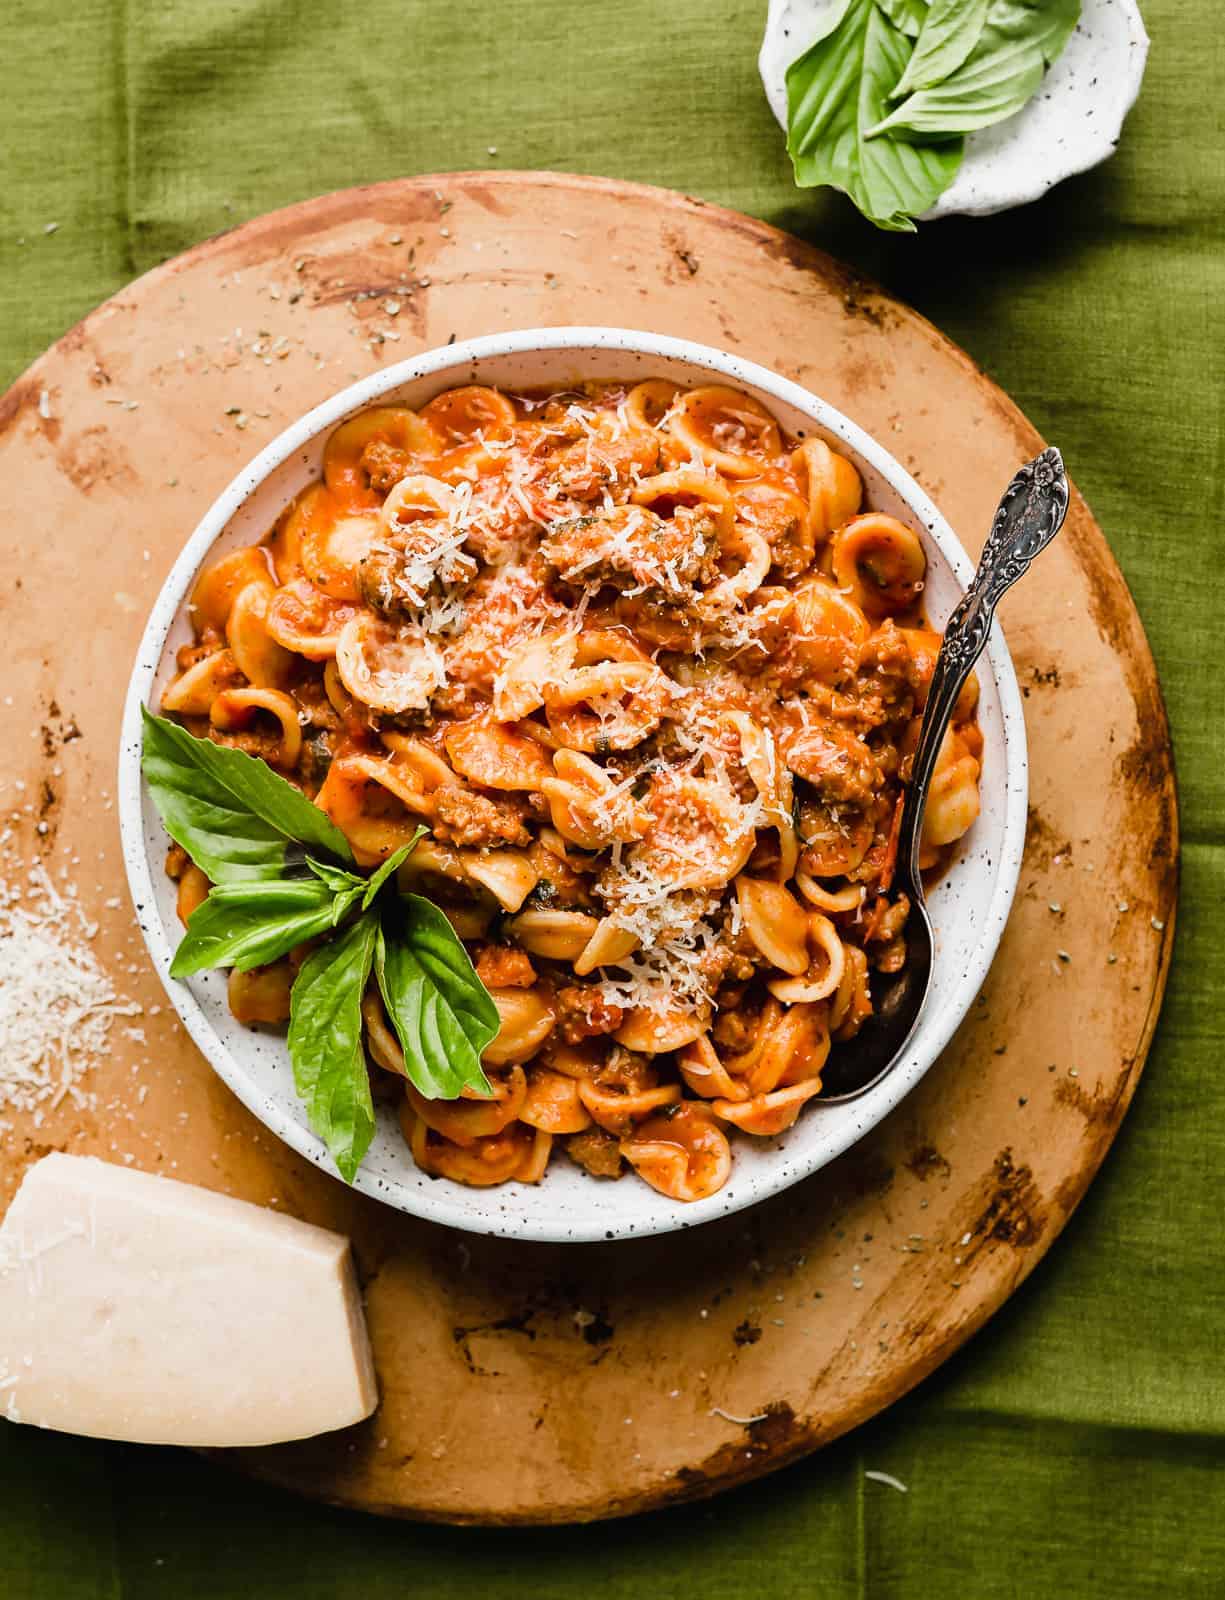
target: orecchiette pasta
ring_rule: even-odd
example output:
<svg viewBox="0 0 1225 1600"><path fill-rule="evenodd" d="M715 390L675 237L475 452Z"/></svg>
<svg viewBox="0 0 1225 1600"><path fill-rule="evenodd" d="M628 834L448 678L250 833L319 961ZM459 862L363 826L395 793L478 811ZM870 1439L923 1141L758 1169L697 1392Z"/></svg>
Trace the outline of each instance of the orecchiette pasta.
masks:
<svg viewBox="0 0 1225 1600"><path fill-rule="evenodd" d="M679 398L665 424L673 440L682 449L732 480L756 478L783 453L778 423L764 406L743 392L724 387L714 386L693 389Z"/></svg>
<svg viewBox="0 0 1225 1600"><path fill-rule="evenodd" d="M223 733L250 728L257 722L260 713L264 713L279 725L279 733L269 733L267 744L259 752L272 766L291 768L297 767L301 752L302 737L297 704L289 695L278 690L253 688L224 689L215 695L209 708L210 724Z"/></svg>
<svg viewBox="0 0 1225 1600"><path fill-rule="evenodd" d="M581 1099L581 1086L574 1078L539 1064L530 1068L525 1097L518 1113L520 1120L551 1135L565 1135L580 1132L591 1126L592 1116Z"/></svg>
<svg viewBox="0 0 1225 1600"><path fill-rule="evenodd" d="M290 1014L290 994L294 973L290 961L283 960L249 972L231 971L228 982L228 1004L237 1020L246 1024L279 1024L287 1021Z"/></svg>
<svg viewBox="0 0 1225 1600"><path fill-rule="evenodd" d="M654 1115L635 1127L631 1135L621 1141L621 1153L644 1180L668 1197L686 1202L706 1198L724 1186L731 1171L731 1153L727 1138L710 1115L694 1101L680 1104L673 1115Z"/></svg>
<svg viewBox="0 0 1225 1600"><path fill-rule="evenodd" d="M213 704L220 694L247 682L229 649L220 649L187 666L176 680L167 688L162 701L163 710L185 718L208 717Z"/></svg>
<svg viewBox="0 0 1225 1600"><path fill-rule="evenodd" d="M952 842L964 834L977 818L979 811L978 783L980 764L975 749L980 748L976 730L972 739L952 727L942 743L930 788L921 841L925 864L934 865L939 848Z"/></svg>
<svg viewBox="0 0 1225 1600"><path fill-rule="evenodd" d="M344 625L336 641L336 665L341 682L354 699L376 712L397 714L428 709L431 697L445 682L445 669L439 647L424 633L406 634L391 623L361 612Z"/></svg>
<svg viewBox="0 0 1225 1600"><path fill-rule="evenodd" d="M268 608L266 623L270 636L287 651L312 661L326 662L335 658L343 630L356 616L356 608L332 600L314 587L304 577L294 577L277 590Z"/></svg>
<svg viewBox="0 0 1225 1600"><path fill-rule="evenodd" d="M490 1065L497 1067L531 1060L552 1032L556 1023L556 1009L550 997L545 993L533 988L528 990L512 989L495 989L491 991L501 1022L501 1028L497 1037L486 1049L484 1059Z"/></svg>
<svg viewBox="0 0 1225 1600"><path fill-rule="evenodd" d="M267 618L272 588L270 580L249 582L236 593L225 623L225 633L235 664L249 683L257 687L282 688L289 683L293 669L293 656L270 633Z"/></svg>
<svg viewBox="0 0 1225 1600"><path fill-rule="evenodd" d="M272 587L268 556L264 548L248 546L238 549L206 569L195 586L189 604L189 611L194 625L199 629L224 630L237 595L250 584L265 588Z"/></svg>
<svg viewBox="0 0 1225 1600"><path fill-rule="evenodd" d="M189 863L183 870L178 882L178 892L176 898L176 913L185 925L192 914L207 897L211 885L205 874L199 867Z"/></svg>
<svg viewBox="0 0 1225 1600"><path fill-rule="evenodd" d="M367 1054L417 1164L431 1175L473 1185L540 1181L556 1147L598 1178L632 1171L669 1198L688 1203L715 1193L731 1171L730 1134L776 1139L819 1097L826 1058L872 1014L872 974L899 966L907 904L890 886L902 793L940 642L919 612L927 565L919 533L869 505L856 466L824 438L789 439L757 398L720 385L692 389L656 380L518 395L475 384L438 394L419 410L381 406L348 419L327 441L321 477L287 506L263 544L229 551L200 576L188 607L195 634L161 703L196 732L248 751L291 777L337 824L366 868L429 829L397 874L400 889L431 898L469 947L502 1023L483 1057L493 1097L432 1101L413 1085L375 987L362 1005ZM982 746L971 679L938 758L921 844L923 867L938 868L978 814ZM283 1024L302 950L230 980L230 1007L242 1022ZM185 920L210 887L175 847L168 862Z"/></svg>

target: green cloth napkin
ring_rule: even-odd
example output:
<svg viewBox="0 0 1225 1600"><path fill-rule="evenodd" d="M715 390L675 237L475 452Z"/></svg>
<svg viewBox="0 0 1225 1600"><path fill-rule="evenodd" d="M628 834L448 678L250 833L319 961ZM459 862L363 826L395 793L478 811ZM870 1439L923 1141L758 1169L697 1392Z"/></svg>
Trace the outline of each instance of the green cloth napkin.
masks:
<svg viewBox="0 0 1225 1600"><path fill-rule="evenodd" d="M721 1500L615 1526L520 1534L421 1528L329 1511L250 1484L187 1454L113 1446L0 1427L0 1598L17 1600L437 1597L859 1597L1178 1597L1225 1595L1225 1373L1222 1366L1221 1176L1225 1171L1225 931L1225 719L1221 718L1225 310L1222 12L1218 0L1143 0L1154 43L1145 87L1113 161L1013 214L925 226L916 238L877 234L837 196L796 191L754 67L765 5L731 0L625 0L601 8L544 0L449 5L423 0L8 0L3 49L7 111L0 147L0 371L7 380L93 305L145 269L221 228L311 194L406 173L487 166L581 170L674 186L756 214L823 245L911 302L970 351L1064 449L1129 578L1158 658L1177 741L1186 846L1178 948L1161 1028L1132 1110L1098 1181L1049 1258L997 1319L918 1393L826 1453ZM864 1477L867 1469L895 1474L908 1494Z"/></svg>

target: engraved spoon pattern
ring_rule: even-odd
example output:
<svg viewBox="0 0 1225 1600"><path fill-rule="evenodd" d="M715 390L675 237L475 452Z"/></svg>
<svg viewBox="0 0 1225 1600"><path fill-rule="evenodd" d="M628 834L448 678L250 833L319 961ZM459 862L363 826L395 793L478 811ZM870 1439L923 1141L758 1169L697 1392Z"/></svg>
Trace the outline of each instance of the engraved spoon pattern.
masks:
<svg viewBox="0 0 1225 1600"><path fill-rule="evenodd" d="M871 982L873 1013L855 1037L836 1046L830 1056L818 1100L828 1104L852 1100L878 1084L902 1056L916 1028L932 984L933 932L918 865L922 822L939 751L960 692L985 647L997 602L1060 530L1068 509L1069 489L1060 451L1052 446L1018 470L1000 502L973 581L949 619L933 673L901 816L893 890L908 895L911 907L903 930L906 952L904 964L896 974L873 973Z"/></svg>

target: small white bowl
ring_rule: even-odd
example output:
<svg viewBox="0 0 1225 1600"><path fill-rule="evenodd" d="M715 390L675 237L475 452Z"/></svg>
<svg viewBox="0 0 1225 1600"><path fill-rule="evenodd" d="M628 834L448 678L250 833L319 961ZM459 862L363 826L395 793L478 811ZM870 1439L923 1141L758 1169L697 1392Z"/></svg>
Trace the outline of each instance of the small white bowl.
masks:
<svg viewBox="0 0 1225 1600"><path fill-rule="evenodd" d="M1060 181L1104 161L1115 149L1124 121L1139 92L1150 42L1135 0L1082 0L1082 14L1073 35L1031 101L1016 115L967 137L964 159L956 178L920 220L931 220L954 214L987 215L1035 200ZM759 56L759 70L769 104L782 129L787 130L786 70L828 27L840 0L770 0L766 28Z"/></svg>
<svg viewBox="0 0 1225 1600"><path fill-rule="evenodd" d="M174 671L174 651L190 637L184 609L199 568L221 553L263 537L288 500L320 474L324 442L339 422L375 402L419 406L444 388L473 381L512 387L568 384L583 378L636 379L658 375L687 385L720 380L761 398L791 435L817 433L846 453L862 473L871 505L903 517L922 531L929 561L927 604L935 626L946 618L974 570L953 532L919 486L878 443L833 408L795 384L751 362L689 341L622 329L565 327L495 334L416 356L357 382L297 421L259 454L218 498L186 543L154 605L138 654L125 706L119 774L121 835L131 891L147 946L173 1004L198 1047L241 1101L278 1136L324 1170L335 1171L298 1101L284 1039L244 1028L229 1014L224 973L212 972L184 982L169 979L168 968L181 935L173 886L162 869L168 841L140 773L141 704L155 706ZM417 1170L392 1115L385 1110L355 1186L396 1208L474 1232L546 1241L588 1241L647 1235L695 1225L760 1201L822 1168L877 1124L925 1074L964 1017L985 977L1010 909L1022 859L1027 803L1027 759L1021 702L1006 645L995 627L980 666L980 723L985 743L981 816L930 898L936 933L934 988L905 1057L876 1089L847 1105L809 1107L784 1137L761 1141L733 1135L734 1168L726 1188L707 1200L686 1205L663 1197L631 1174L616 1182L594 1181L559 1153L541 1184L474 1189Z"/></svg>

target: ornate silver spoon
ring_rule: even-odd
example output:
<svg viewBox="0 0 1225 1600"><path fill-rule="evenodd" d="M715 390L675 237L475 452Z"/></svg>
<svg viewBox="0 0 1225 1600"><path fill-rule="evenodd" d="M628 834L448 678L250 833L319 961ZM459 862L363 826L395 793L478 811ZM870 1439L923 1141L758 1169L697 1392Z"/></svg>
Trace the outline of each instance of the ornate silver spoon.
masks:
<svg viewBox="0 0 1225 1600"><path fill-rule="evenodd" d="M893 890L908 895L911 906L903 931L906 949L905 963L896 974L873 973L871 982L873 1013L853 1039L833 1046L818 1099L828 1104L851 1100L875 1086L894 1067L914 1033L932 983L933 933L918 865L921 827L937 757L959 694L986 644L995 608L1002 595L1025 573L1035 556L1051 542L1063 524L1070 496L1060 451L1051 446L1019 470L1001 500L973 582L950 616L934 669L901 817Z"/></svg>

